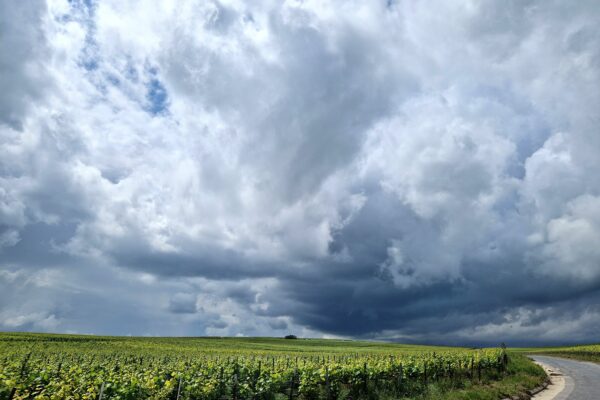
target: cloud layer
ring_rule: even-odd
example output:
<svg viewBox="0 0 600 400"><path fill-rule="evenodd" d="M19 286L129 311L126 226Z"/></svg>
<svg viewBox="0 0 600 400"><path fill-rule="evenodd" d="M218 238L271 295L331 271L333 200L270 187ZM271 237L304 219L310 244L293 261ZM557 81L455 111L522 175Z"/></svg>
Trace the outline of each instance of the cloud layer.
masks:
<svg viewBox="0 0 600 400"><path fill-rule="evenodd" d="M77 1L50 0L0 4L0 288L0 329L147 335L274 335L335 336L457 343L551 343L591 341L600 327L600 174L600 10L594 1L426 2L386 1L368 3L308 1L209 2Z"/></svg>

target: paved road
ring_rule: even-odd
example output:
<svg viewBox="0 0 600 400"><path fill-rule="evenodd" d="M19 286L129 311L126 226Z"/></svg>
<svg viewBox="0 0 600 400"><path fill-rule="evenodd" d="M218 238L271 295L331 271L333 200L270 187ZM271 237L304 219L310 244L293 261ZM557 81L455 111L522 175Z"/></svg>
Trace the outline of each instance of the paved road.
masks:
<svg viewBox="0 0 600 400"><path fill-rule="evenodd" d="M600 400L600 365L592 363L546 356L536 356L530 356L535 360L539 361L550 366L554 369L558 369L561 373L565 375L565 389L553 400Z"/></svg>

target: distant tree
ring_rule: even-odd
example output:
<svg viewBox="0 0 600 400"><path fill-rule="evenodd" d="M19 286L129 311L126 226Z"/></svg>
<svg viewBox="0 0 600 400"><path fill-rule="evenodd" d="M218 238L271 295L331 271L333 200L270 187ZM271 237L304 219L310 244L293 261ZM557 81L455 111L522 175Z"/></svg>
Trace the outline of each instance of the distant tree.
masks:
<svg viewBox="0 0 600 400"><path fill-rule="evenodd" d="M288 339L297 339L297 336L296 335L292 335L290 334L291 335L287 335L283 338Z"/></svg>

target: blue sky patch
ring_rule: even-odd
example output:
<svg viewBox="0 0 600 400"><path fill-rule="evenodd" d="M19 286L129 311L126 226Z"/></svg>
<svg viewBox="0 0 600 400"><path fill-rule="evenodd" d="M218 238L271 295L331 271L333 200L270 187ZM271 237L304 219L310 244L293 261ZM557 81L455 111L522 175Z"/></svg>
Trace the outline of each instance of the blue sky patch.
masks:
<svg viewBox="0 0 600 400"><path fill-rule="evenodd" d="M163 84L156 78L152 78L147 85L147 93L146 98L148 102L146 109L149 112L153 115L162 114L168 110L168 95L166 90Z"/></svg>

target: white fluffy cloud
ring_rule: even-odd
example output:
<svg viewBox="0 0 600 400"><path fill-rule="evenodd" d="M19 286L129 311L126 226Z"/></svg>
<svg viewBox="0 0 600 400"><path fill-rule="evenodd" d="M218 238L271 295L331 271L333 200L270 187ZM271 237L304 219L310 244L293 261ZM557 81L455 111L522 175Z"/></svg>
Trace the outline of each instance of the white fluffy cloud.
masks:
<svg viewBox="0 0 600 400"><path fill-rule="evenodd" d="M207 2L79 1L0 5L3 61L0 65L0 286L21 285L2 294L0 328L147 334L280 334L287 328L313 335L329 334L424 338L436 329L434 321L462 310L467 315L444 328L458 337L477 338L463 333L467 324L503 331L505 310L546 309L571 301L581 307L575 318L594 318L583 306L600 284L598 244L600 180L592 171L599 169L600 49L599 11L593 2L497 2L423 3L397 1L362 4L351 2ZM509 287L528 278L562 290L542 296L536 288ZM496 290L495 297L478 307L466 307L480 291ZM160 329L151 323L158 318L166 321ZM84 321L91 311L99 316L93 321Z"/></svg>

